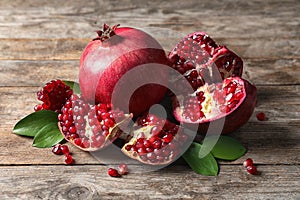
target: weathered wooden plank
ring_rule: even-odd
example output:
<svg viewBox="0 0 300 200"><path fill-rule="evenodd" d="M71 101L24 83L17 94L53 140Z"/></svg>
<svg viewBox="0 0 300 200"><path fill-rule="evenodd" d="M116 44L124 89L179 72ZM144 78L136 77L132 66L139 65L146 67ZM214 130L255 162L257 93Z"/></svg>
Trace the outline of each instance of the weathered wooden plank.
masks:
<svg viewBox="0 0 300 200"><path fill-rule="evenodd" d="M174 0L172 3L155 0L148 2L137 0L123 0L123 2L102 0L97 0L86 2L81 0L73 1L67 0L63 2L56 0L50 2L46 0L34 0L26 1L18 0L11 2L8 0L1 0L0 6L4 11L11 10L18 13L16 9L17 8L24 11L29 9L36 10L39 8L43 11L52 14L60 14L71 15L75 13L85 15L97 13L107 13L124 11L124 13L132 11L134 9L143 9L148 8L150 13L157 13L161 12L162 14L167 15L174 13L179 13L185 10L190 11L203 11L202 14L222 14L231 16L234 15L272 15L295 16L299 16L298 10L299 6L296 0L288 0L284 1L278 0L268 0L261 2L251 0L246 2L242 2L235 0L224 2L220 2L216 0L203 0L199 2L192 0L187 0L183 2L179 0ZM214 12L218 9L218 13ZM85 6L83 7L83 2Z"/></svg>
<svg viewBox="0 0 300 200"><path fill-rule="evenodd" d="M247 156L254 158L257 163L283 164L300 163L300 158L298 152L300 149L300 125L299 121L300 117L299 102L299 86L258 86L258 104L255 113L262 111L266 113L268 121L261 122L256 119L254 114L248 123L232 135L239 139L249 150ZM35 93L38 88L34 87L23 87L19 88L11 87L2 87L0 90L1 95L0 100L1 121L0 126L0 136L3 140L0 140L0 164L52 164L63 163L63 158L54 156L49 149L39 149L31 147L32 141L28 138L17 136L11 133L14 125L19 119L32 112L34 105L38 102L35 99ZM89 155L73 147L71 151L75 154L76 163L83 164L90 163L94 164L99 162ZM241 163L244 158L242 158L232 163ZM282 96L282 91L286 92Z"/></svg>
<svg viewBox="0 0 300 200"><path fill-rule="evenodd" d="M22 86L42 86L41 82L42 83L46 83L52 79L73 80L77 80L79 71L79 60L63 61L21 61L23 60L13 61L8 60L6 61L0 61L0 80L4 81L2 86L15 86L13 85Z"/></svg>
<svg viewBox="0 0 300 200"><path fill-rule="evenodd" d="M195 31L200 30L207 32L215 37L222 37L233 38L240 37L246 39L246 38L269 37L277 38L283 35L286 37L295 37L299 36L299 32L297 29L299 26L299 18L295 18L291 24L290 19L279 17L275 18L256 16L247 17L243 16L238 18L234 17L212 16L205 17L196 15L192 13L188 13L183 15L172 17L168 16L165 20L161 17L155 19L154 16L143 15L139 17L133 13L129 16L117 16L117 13L112 17L110 16L101 18L100 23L106 22L110 24L115 24L119 23L125 26L131 26L139 28L155 27L155 30L159 30L159 28L169 28L172 30L179 31L179 34L184 34ZM84 38L92 38L94 35L94 30L99 29L100 25L89 21L93 20L86 19L75 21L70 20L52 19L39 20L38 22L32 22L28 19L28 15L24 15L24 22L22 21L18 23L13 22L0 26L0 38L14 38L18 36L18 38L73 38L77 37ZM190 18L191 17L196 20L191 22ZM140 27L137 27L137 24L144 24ZM148 17L152 21L145 21ZM130 18L130 24L126 18ZM47 29L47 32L42 31L43 29ZM92 19L96 21L98 19ZM36 30L41 30L40 32Z"/></svg>
<svg viewBox="0 0 300 200"><path fill-rule="evenodd" d="M84 48L91 39L92 38L73 38L57 39L53 38L45 39L0 39L0 60L77 60L79 59ZM266 59L270 60L287 59L293 59L300 58L300 53L299 49L300 43L300 38L263 38L265 39L250 38L246 40L239 38L215 38L212 36L220 45L225 45L234 51L244 59L246 60L253 59ZM167 52L171 50L180 39L182 38L183 34L181 35L166 37L161 36L162 33L152 33L153 36L158 39ZM93 37L97 37L95 33Z"/></svg>
<svg viewBox="0 0 300 200"><path fill-rule="evenodd" d="M252 176L247 174L242 166L223 166L218 177L209 177L198 175L193 172L185 166L174 166L158 171L141 175L133 173L118 179L109 177L106 173L107 167L91 165L93 166L24 166L20 167L10 166L4 166L0 167L0 182L1 190L0 195L1 199L108 199L209 199L297 199L300 197L299 186L299 166L295 165L268 165L258 166L258 169L263 173L259 176ZM129 167L134 170L134 166Z"/></svg>
<svg viewBox="0 0 300 200"><path fill-rule="evenodd" d="M246 38L269 37L299 37L299 4L295 1L290 1L284 3L277 1L272 4L272 1L264 2L238 2L220 3L207 1L199 3L194 1L182 2L178 1L170 3L156 1L145 4L145 2L131 1L120 3L107 1L91 2L83 7L79 0L73 7L73 2L61 4L60 2L42 4L33 0L28 3L16 3L12 9L11 5L5 1L0 6L1 13L0 18L0 37L5 38L37 38L44 37L48 38L83 37L91 37L91 31L97 29L100 23L106 22L111 24L120 23L124 25L135 26L142 23L144 27L169 28L174 30L188 32L200 29L208 32L217 37L239 37ZM5 6L6 2L9 6Z"/></svg>
<svg viewBox="0 0 300 200"><path fill-rule="evenodd" d="M299 185L300 115L299 105L300 65L299 37L300 33L300 5L297 0L287 0L243 1L233 0L225 2L214 0L197 1L193 0L175 0L171 2L156 0L149 2L137 0L111 1L101 0L85 1L79 0L53 1L41 0L17 1L1 0L0 5L0 136L0 199L147 199L294 199L300 199ZM254 115L247 124L232 135L237 138L248 148L248 152L244 157L232 162L221 162L221 169L219 177L206 177L194 174L184 163L179 161L174 165L163 170L144 174L130 174L121 179L112 179L106 175L107 166L99 165L99 161L89 154L70 146L77 165L71 166L64 166L63 156L56 156L48 149L39 149L31 147L31 139L11 134L13 125L22 117L31 112L36 102L35 93L42 84L53 78L76 80L78 76L79 56L87 42L95 36L94 31L104 22L111 24L119 23L125 25L143 28L151 33L169 50L180 37L195 30L205 31L220 43L228 46L242 56L245 62L245 77L258 85L258 104L255 112L264 111L269 119L263 122L257 121ZM246 157L252 157L262 173L259 177L246 174L241 164ZM136 170L137 165L129 165L132 170Z"/></svg>
<svg viewBox="0 0 300 200"><path fill-rule="evenodd" d="M77 38L77 39L73 38L65 39L53 39L49 38L47 39L0 39L0 59L7 60L70 60L74 59L78 60L85 46L91 39L81 39Z"/></svg>
<svg viewBox="0 0 300 200"><path fill-rule="evenodd" d="M79 59L77 60L64 60L60 61L54 60L46 60L42 61L38 60L33 61L21 60L4 60L0 61L0 86L40 86L44 83L52 79L61 79L78 80L79 68ZM277 85L296 84L300 84L300 59L286 59L264 60L252 60L244 59L244 77L250 81L257 85Z"/></svg>

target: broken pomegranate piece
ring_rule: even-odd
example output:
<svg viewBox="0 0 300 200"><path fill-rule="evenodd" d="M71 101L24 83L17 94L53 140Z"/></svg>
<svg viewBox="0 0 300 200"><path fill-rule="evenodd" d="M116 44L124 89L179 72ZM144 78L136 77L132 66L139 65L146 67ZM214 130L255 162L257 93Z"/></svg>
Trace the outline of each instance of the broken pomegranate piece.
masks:
<svg viewBox="0 0 300 200"><path fill-rule="evenodd" d="M243 69L243 63L242 59L229 49L225 46L221 46L217 45L213 39L204 32L195 32L188 35L179 42L175 47L169 54L169 59L172 67L184 76L190 83L194 90L206 83L216 82L216 81L220 82L222 79L233 76L237 76L241 77Z"/></svg>
<svg viewBox="0 0 300 200"><path fill-rule="evenodd" d="M147 114L138 119L137 120L135 126L136 129L133 131L131 136L122 149L123 153L132 158L138 160L143 163L153 165L161 165L168 164L172 162L178 158L184 151L184 145L187 141L188 137L183 131L181 127L165 119L161 119L153 114Z"/></svg>
<svg viewBox="0 0 300 200"><path fill-rule="evenodd" d="M44 110L51 110L56 112L59 113L61 112L61 109L65 103L70 97L73 93L73 90L62 81L57 79L58 80L52 80L44 85L42 89L41 90L37 92L37 96L38 100L42 101L43 103L36 105L34 108L35 111Z"/></svg>
<svg viewBox="0 0 300 200"><path fill-rule="evenodd" d="M221 130L223 134L229 133L240 127L248 121L254 110L256 102L256 88L247 81L238 77L230 77L223 80L223 82L219 83L206 84L200 87L192 94L188 96L184 96L180 102L176 101L174 105L174 115L177 120L181 122L196 124L199 124L198 132L205 134L211 122L217 122L224 126Z"/></svg>
<svg viewBox="0 0 300 200"><path fill-rule="evenodd" d="M195 32L188 35L180 41L170 53L169 56L171 67L181 74L181 77L174 73L171 80L172 84L176 86L176 92L180 94L173 97L174 101L173 103L174 115L179 122L183 122L188 125L194 124L199 124L198 133L202 134L206 134L210 126L216 128L210 131L217 133L221 133L225 134L234 131L246 123L252 114L256 103L256 87L245 80L241 78L243 69L243 62L241 58L225 46L220 46L209 36L203 32ZM182 87L186 81L193 88L193 92L187 91L188 87Z"/></svg>
<svg viewBox="0 0 300 200"><path fill-rule="evenodd" d="M79 148L86 151L94 151L105 147L113 142L122 132L120 129L120 125L124 125L131 120L132 115L126 114L116 109L112 109L111 105L107 104L103 104L91 105L87 103L82 99L76 95L72 95L70 99L66 103L63 107L61 114L58 115L59 125L61 131L66 140L69 141Z"/></svg>

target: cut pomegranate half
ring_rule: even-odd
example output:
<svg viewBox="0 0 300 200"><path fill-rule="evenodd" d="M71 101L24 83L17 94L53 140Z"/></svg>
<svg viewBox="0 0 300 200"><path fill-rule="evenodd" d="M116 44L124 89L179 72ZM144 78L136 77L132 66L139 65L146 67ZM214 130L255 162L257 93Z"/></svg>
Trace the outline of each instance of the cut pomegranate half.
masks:
<svg viewBox="0 0 300 200"><path fill-rule="evenodd" d="M84 151L95 151L105 147L113 142L122 132L120 129L120 126L126 126L133 116L130 114L125 114L117 109L115 110L112 109L111 105L105 104L90 105L76 95L72 95L70 99L66 103L62 109L62 113L58 115L59 127L65 139Z"/></svg>
<svg viewBox="0 0 300 200"><path fill-rule="evenodd" d="M179 126L167 120L160 119L160 118L152 114L148 114L143 116L136 121L135 127L136 129L132 132L131 136L123 147L122 152L128 156L141 162L146 164L155 165L161 165L168 164L172 162L177 159L184 150L182 150L183 144L187 141L188 137Z"/></svg>
<svg viewBox="0 0 300 200"><path fill-rule="evenodd" d="M222 83L218 83L206 84L198 88L193 94L179 98L178 97L174 104L174 115L177 120L182 122L195 124L199 124L199 132L205 134L211 122L217 122L224 121L224 126L221 133L228 133L233 131L245 124L253 113L256 102L256 88L247 81L238 77L230 77L225 79L224 79Z"/></svg>

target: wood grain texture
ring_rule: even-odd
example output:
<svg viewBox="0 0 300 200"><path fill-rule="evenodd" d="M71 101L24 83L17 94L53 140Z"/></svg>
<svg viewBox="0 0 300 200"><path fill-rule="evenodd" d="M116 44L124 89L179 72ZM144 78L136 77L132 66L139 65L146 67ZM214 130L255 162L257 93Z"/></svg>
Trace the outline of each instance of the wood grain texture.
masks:
<svg viewBox="0 0 300 200"><path fill-rule="evenodd" d="M0 0L0 166L0 199L149 199L300 199L300 150L300 31L300 3L296 0L285 0L246 1L230 0L225 2L214 0L180 0L166 1L154 0L150 1L132 0L117 1L99 0L84 1L80 0L53 1L43 0ZM195 31L205 31L220 44L227 46L244 59L244 77L258 86L258 102L255 112L247 124L232 134L249 149L244 157L232 162L220 161L220 174L216 177L207 177L195 174L186 165L183 160L179 160L169 167L162 170L141 174L132 173L120 179L114 179L106 175L107 167L100 163L116 164L120 161L107 161L102 157L98 158L69 145L77 164L72 166L64 166L63 156L54 156L49 149L32 148L32 139L12 134L12 128L17 121L31 112L36 102L36 91L46 82L55 78L78 81L79 58L84 47L95 35L95 30L99 29L104 22L142 28L155 37L168 52L185 34ZM247 157L253 158L262 175L252 177L245 172L242 163ZM263 122L257 121L255 115L258 111L266 113L268 120ZM137 169L137 165L131 163L130 167L133 171Z"/></svg>
<svg viewBox="0 0 300 200"><path fill-rule="evenodd" d="M0 60L77 60L79 59L84 48L92 38L97 37L95 32L91 38L59 38L35 39L21 38L23 39L0 38ZM271 61L281 59L293 59L300 58L300 51L299 47L300 45L299 38L288 38L273 38L275 37L260 39L262 38L251 38L246 40L238 37L234 38L219 37L215 37L215 35L211 35L218 44L226 46L234 51L244 59L247 61L267 59ZM184 37L184 35L190 32L174 33L176 34L163 37L164 33L172 33L172 31L156 32L153 29L151 35L159 40L159 41L166 51L170 51L180 39Z"/></svg>
<svg viewBox="0 0 300 200"><path fill-rule="evenodd" d="M216 37L236 38L237 36L243 38L250 38L299 37L299 5L296 0L283 2L279 1L253 2L248 2L230 1L226 3L206 0L200 3L192 0L184 1L176 0L171 3L167 2L153 1L149 2L134 0L136 1L125 1L121 3L118 1L92 1L82 7L82 2L66 1L62 3L59 1L54 1L50 3L36 0L31 0L28 2L18 2L10 3L6 0L1 2L1 13L0 18L3 24L0 28L0 37L5 38L68 38L85 37L89 38L93 35L92 31L99 28L100 24L105 22L111 24L119 23L130 26L135 26L162 28L170 28L177 31L189 32L199 29L204 30Z"/></svg>
<svg viewBox="0 0 300 200"><path fill-rule="evenodd" d="M261 172L261 176L252 176L247 174L244 170L242 166L221 166L221 171L219 177L208 177L197 175L185 166L172 166L162 170L141 175L132 173L119 179L110 177L106 174L107 167L99 165L91 165L89 166L25 166L21 167L9 166L0 167L1 171L0 182L1 191L0 195L1 199L29 199L113 199L219 199L295 199L299 198L299 166L271 165L272 166L259 165L258 168ZM135 170L135 166L129 166L131 170ZM29 187L27 183L31 183Z"/></svg>

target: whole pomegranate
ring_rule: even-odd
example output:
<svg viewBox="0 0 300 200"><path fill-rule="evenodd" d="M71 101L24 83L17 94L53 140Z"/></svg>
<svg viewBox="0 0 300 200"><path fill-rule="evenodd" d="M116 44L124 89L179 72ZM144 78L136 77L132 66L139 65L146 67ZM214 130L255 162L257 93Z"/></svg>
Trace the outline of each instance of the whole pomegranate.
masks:
<svg viewBox="0 0 300 200"><path fill-rule="evenodd" d="M160 44L150 35L140 30L129 27L120 27L117 25L110 27L108 25L104 24L102 31L98 31L98 37L94 39L85 47L80 60L80 67L79 80L83 98L92 103L103 103L107 104L111 103L113 92L117 83L122 76L133 68L146 64L167 64L168 60L164 51ZM129 102L129 111L137 116L151 107L152 105L160 102L166 93L166 88L160 85L148 83L150 84L141 85L132 95ZM126 99L122 99L123 94L118 94L118 105L116 106L125 111L124 106L128 103ZM155 75L157 79L168 80L168 74L156 70ZM122 84L123 88L118 91L127 92L126 84L132 84L130 83ZM132 79L143 79L143 77L136 76ZM130 80L133 84L136 80Z"/></svg>
<svg viewBox="0 0 300 200"><path fill-rule="evenodd" d="M174 97L173 105L175 118L179 121L187 124L199 124L198 132L203 134L207 133L209 127L215 128L213 131L225 134L233 131L245 124L253 113L256 102L256 87L240 77L242 76L243 64L242 59L226 47L217 45L215 41L205 33L201 32L196 32L188 35L180 41L170 53L169 58L173 68L177 70L185 78L173 78L170 80L175 80L172 84L177 85L181 95ZM179 86L183 85L179 81L188 81L193 89L192 93Z"/></svg>

